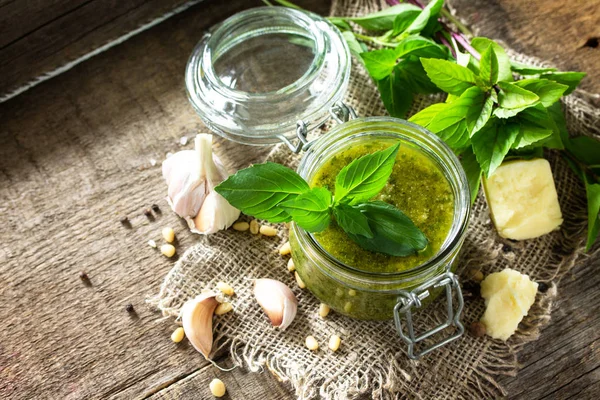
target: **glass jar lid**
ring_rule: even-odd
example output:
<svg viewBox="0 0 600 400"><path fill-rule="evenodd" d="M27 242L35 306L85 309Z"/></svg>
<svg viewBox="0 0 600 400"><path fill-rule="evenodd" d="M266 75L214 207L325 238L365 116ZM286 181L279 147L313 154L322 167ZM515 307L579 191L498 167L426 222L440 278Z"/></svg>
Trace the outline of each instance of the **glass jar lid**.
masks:
<svg viewBox="0 0 600 400"><path fill-rule="evenodd" d="M186 67L186 85L190 101L204 122L212 131L228 139L245 144L261 145L293 140L298 126L306 126L309 131L319 126L329 118L332 107L343 99L348 83L350 68L350 54L346 43L338 29L325 19L315 14L283 7L261 7L242 12L231 17L208 32L194 49Z"/></svg>

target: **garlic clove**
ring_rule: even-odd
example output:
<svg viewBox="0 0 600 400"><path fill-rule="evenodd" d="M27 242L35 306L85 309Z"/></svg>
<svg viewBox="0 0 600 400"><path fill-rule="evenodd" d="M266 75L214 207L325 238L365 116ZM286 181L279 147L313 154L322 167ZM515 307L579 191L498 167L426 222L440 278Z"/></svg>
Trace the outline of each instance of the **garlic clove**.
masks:
<svg viewBox="0 0 600 400"><path fill-rule="evenodd" d="M273 326L277 327L284 331L292 322L296 316L297 308L297 300L288 286L279 281L271 279L258 279L254 281L254 294L257 301L269 318Z"/></svg>
<svg viewBox="0 0 600 400"><path fill-rule="evenodd" d="M216 293L212 292L207 292L187 301L181 309L182 323L185 335L192 344L196 350L202 353L207 360L209 356L212 348L213 341L212 322L215 309L220 304L216 299Z"/></svg>
<svg viewBox="0 0 600 400"><path fill-rule="evenodd" d="M212 134L198 134L195 139L195 150L180 151L163 162L163 174L168 186L168 201L174 212L185 219L193 232L203 234L214 233L222 229L226 229L235 222L241 213L229 204L224 198L214 191L214 188L230 175L217 156L212 153Z"/></svg>
<svg viewBox="0 0 600 400"><path fill-rule="evenodd" d="M184 150L176 153L164 161L162 165L162 172L168 186L168 202L175 213L182 217L195 216L199 211L203 203L206 196L206 183L198 179L190 172L198 163L198 156L196 152L191 150Z"/></svg>
<svg viewBox="0 0 600 400"><path fill-rule="evenodd" d="M240 211L229 204L228 201L215 191L212 191L206 198L199 212L195 218L191 219L187 219L191 231L195 233L204 234L210 234L227 228L237 221L240 215Z"/></svg>

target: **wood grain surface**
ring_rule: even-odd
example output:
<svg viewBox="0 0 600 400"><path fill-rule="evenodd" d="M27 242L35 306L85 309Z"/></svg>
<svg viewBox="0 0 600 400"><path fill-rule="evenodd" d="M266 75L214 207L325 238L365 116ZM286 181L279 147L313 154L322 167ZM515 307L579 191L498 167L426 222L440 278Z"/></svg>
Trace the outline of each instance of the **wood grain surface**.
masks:
<svg viewBox="0 0 600 400"><path fill-rule="evenodd" d="M68 0L30 1L7 1L0 4L0 98L35 79L51 72L67 63L79 58L93 50L163 15L189 0L128 0L124 1L106 0Z"/></svg>
<svg viewBox="0 0 600 400"><path fill-rule="evenodd" d="M233 0L225 4L217 0L208 0L0 106L0 322L0 398L21 399L146 398L209 399L208 382L217 375L228 384L228 399L294 399L288 384L277 382L269 373L251 374L239 369L224 374L206 363L186 341L175 345L168 339L175 325L145 305L145 300L157 292L162 279L175 261L166 259L145 243L151 238L160 243L160 230L168 224L176 229L180 254L195 241L164 202L165 188L159 169L166 153L182 149L178 139L206 130L187 101L183 79L186 59L206 28L235 12L261 3L254 1ZM518 376L502 378L512 398L592 399L600 390L600 354L598 348L600 333L599 260L589 258L562 280L554 318L539 340L527 346L520 357L523 367ZM215 150L230 168L238 168L263 158L269 148L252 149L219 139ZM506 35L511 20L499 21L495 32L485 34L510 41ZM315 0L299 3L320 13L327 13L328 3ZM156 202L163 211L147 218L143 211ZM133 227L123 227L119 220L127 215ZM89 285L79 278L80 270L89 275ZM126 304L132 304L136 312L127 313ZM218 362L226 366L228 362L223 356ZM485 15L484 6L478 12Z"/></svg>

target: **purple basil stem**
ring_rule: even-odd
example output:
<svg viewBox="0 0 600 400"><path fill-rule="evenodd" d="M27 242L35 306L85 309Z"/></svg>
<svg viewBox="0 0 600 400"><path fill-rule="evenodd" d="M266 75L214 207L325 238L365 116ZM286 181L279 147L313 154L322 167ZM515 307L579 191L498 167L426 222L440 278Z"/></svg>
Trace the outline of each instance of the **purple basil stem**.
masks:
<svg viewBox="0 0 600 400"><path fill-rule="evenodd" d="M478 60L480 59L480 54L470 44L468 39L461 33L457 33L448 27L440 18L439 20L442 24L442 25L455 40L468 52L475 58ZM438 39L446 46L450 49L454 57L456 57L455 51L453 47L442 35L438 35ZM407 2L424 9L424 5L418 0L407 0ZM386 0L387 4L391 6L396 5L401 3L397 0Z"/></svg>

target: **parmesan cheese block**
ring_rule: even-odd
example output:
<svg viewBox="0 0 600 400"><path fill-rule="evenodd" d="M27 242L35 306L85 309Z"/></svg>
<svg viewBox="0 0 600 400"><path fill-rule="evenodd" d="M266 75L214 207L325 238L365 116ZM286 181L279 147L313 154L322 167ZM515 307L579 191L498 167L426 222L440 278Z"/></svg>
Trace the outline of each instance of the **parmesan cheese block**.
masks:
<svg viewBox="0 0 600 400"><path fill-rule="evenodd" d="M509 268L499 272L488 275L481 283L481 296L485 299L486 309L481 321L486 327L486 333L490 336L496 339L507 340L516 330L520 322L527 313L534 302L537 291L538 284L530 280L529 277Z"/></svg>
<svg viewBox="0 0 600 400"><path fill-rule="evenodd" d="M500 236L510 239L521 240L538 237L557 229L563 221L553 177L548 161L544 159L510 161L503 164L488 178L483 180L484 190L490 209L492 219Z"/></svg>

